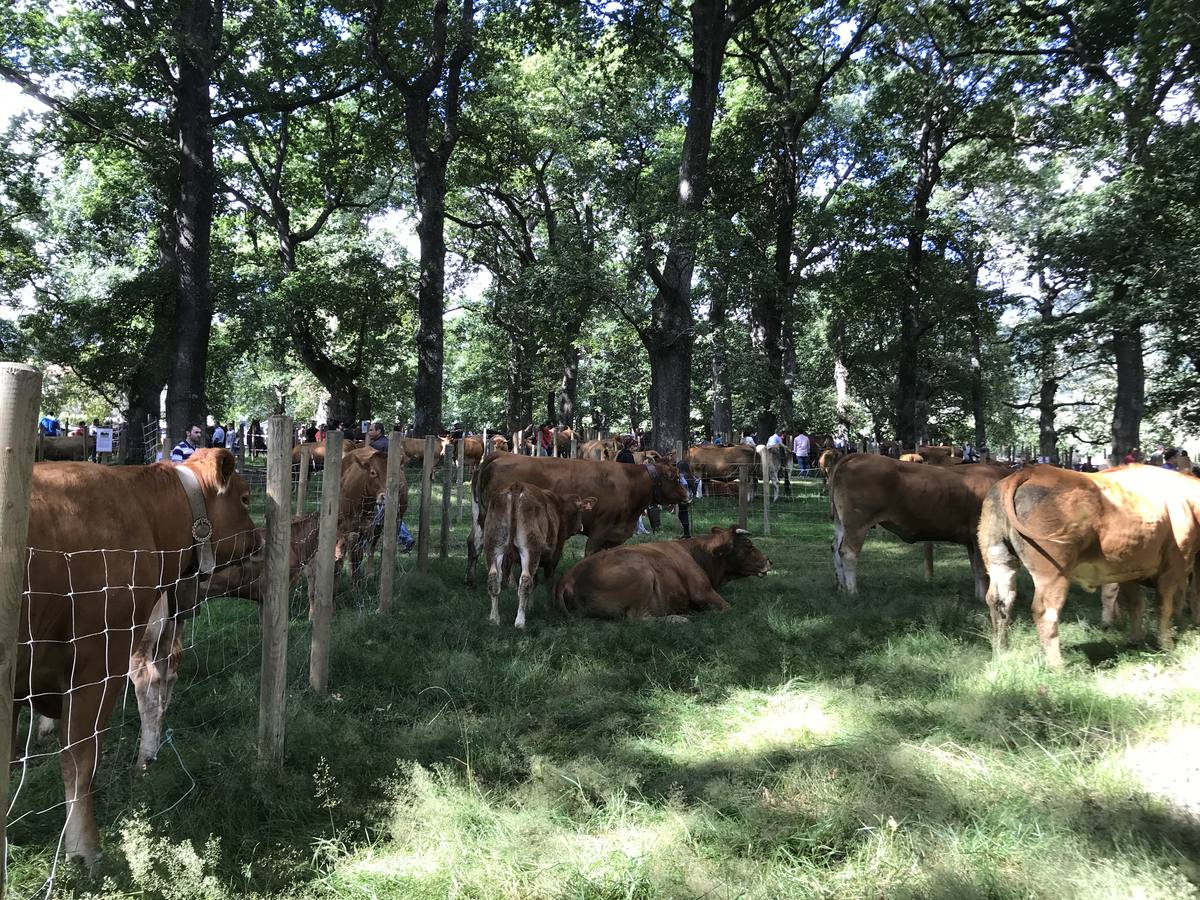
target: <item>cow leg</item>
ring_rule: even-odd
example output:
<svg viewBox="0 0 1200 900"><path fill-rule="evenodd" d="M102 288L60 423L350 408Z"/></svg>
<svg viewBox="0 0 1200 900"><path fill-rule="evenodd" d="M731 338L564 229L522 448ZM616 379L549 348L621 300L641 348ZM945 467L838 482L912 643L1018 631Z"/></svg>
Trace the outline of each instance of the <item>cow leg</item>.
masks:
<svg viewBox="0 0 1200 900"><path fill-rule="evenodd" d="M526 608L533 589L536 572L536 564L528 547L522 546L520 550L520 556L521 572L518 587L518 612L514 623L517 628L524 629L526 621Z"/></svg>
<svg viewBox="0 0 1200 900"><path fill-rule="evenodd" d="M932 542L925 542L923 550L924 576L926 581L932 581L934 574L934 550Z"/></svg>
<svg viewBox="0 0 1200 900"><path fill-rule="evenodd" d="M1185 589L1187 576L1186 571L1181 568L1177 570L1170 570L1156 581L1159 607L1159 646L1164 651L1174 650L1175 645L1173 630L1174 609Z"/></svg>
<svg viewBox="0 0 1200 900"><path fill-rule="evenodd" d="M138 705L141 730L135 770L146 771L150 762L156 760L161 744L162 722L169 704L172 690L177 677L179 656L183 650L177 634L178 626L167 612L164 600L159 600L142 639L130 657L129 677L133 684Z"/></svg>
<svg viewBox="0 0 1200 900"><path fill-rule="evenodd" d="M482 512L476 499L472 496L471 511L471 530L468 540L467 555L466 586L474 588L476 585L476 567L483 540L483 521Z"/></svg>
<svg viewBox="0 0 1200 900"><path fill-rule="evenodd" d="M65 790L66 814L62 843L67 859L79 859L90 871L94 871L100 852L99 833L95 818L92 790L96 767L100 756L102 734L120 693L118 686L124 677L106 677L106 672L90 665L87 671L76 669L72 679L83 684L68 691L66 709L60 723L61 754L60 761ZM103 647L92 646L93 654L86 653L82 647L78 648L77 659L94 659L103 663L106 657Z"/></svg>
<svg viewBox="0 0 1200 900"><path fill-rule="evenodd" d="M974 579L976 601L981 603L986 602L988 587L988 575L982 559L982 555L976 543L972 542L967 547L968 557Z"/></svg>
<svg viewBox="0 0 1200 900"><path fill-rule="evenodd" d="M490 556L487 579L488 593L491 606L489 620L492 625L499 625L499 597L503 587L504 573L504 563L505 549L502 545Z"/></svg>
<svg viewBox="0 0 1200 900"><path fill-rule="evenodd" d="M1118 613L1118 599L1122 585L1115 583L1101 585L1100 594L1102 609L1102 628L1109 629L1115 627Z"/></svg>
<svg viewBox="0 0 1200 900"><path fill-rule="evenodd" d="M1069 583L1065 578L1053 577L1035 586L1032 608L1033 617L1037 627L1040 642L1043 648L1048 666L1055 668L1061 668L1063 664L1059 640L1059 618L1066 599Z"/></svg>
<svg viewBox="0 0 1200 900"><path fill-rule="evenodd" d="M699 593L691 605L695 607L723 612L727 611L731 608L730 604L713 589L710 586L707 591Z"/></svg>
<svg viewBox="0 0 1200 900"><path fill-rule="evenodd" d="M1005 544L1001 543L988 548L985 564L985 577L990 580L985 597L991 617L993 629L993 652L997 655L1008 647L1008 628L1012 620L1013 608L1016 598L1016 583L1018 571L1018 559Z"/></svg>
<svg viewBox="0 0 1200 900"><path fill-rule="evenodd" d="M834 552L835 570L839 577L841 587L850 595L857 595L856 569L858 556L866 536L866 529L849 530L845 528L844 523L839 521L835 523Z"/></svg>
<svg viewBox="0 0 1200 900"><path fill-rule="evenodd" d="M1129 619L1129 643L1136 645L1144 644L1145 640L1144 620L1145 604L1145 595L1141 586L1133 581L1118 585L1118 606L1125 606ZM1160 592L1160 606L1162 601Z"/></svg>

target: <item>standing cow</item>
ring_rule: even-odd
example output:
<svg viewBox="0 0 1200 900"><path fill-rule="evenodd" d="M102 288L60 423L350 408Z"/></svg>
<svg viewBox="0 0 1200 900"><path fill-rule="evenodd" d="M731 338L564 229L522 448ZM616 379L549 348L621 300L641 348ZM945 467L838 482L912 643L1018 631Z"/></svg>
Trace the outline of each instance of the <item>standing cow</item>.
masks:
<svg viewBox="0 0 1200 900"><path fill-rule="evenodd" d="M475 571L492 499L518 480L557 494L596 498L595 506L583 512L582 531L587 536L586 553L622 544L633 534L640 514L650 505L670 505L687 502L688 493L680 482L677 466L662 461L641 465L563 458L530 457L507 454L488 456L472 483L472 532L468 547L466 584L475 586Z"/></svg>
<svg viewBox="0 0 1200 900"><path fill-rule="evenodd" d="M829 489L831 517L834 523L833 560L838 585L852 595L857 592L856 562L870 528L878 524L907 542L948 542L965 545L975 579L977 598L983 603L987 588L987 578L975 539L983 499L993 484L1010 473L1007 469L982 463L968 466L938 467L908 463L873 454L852 454L842 459L833 470Z"/></svg>
<svg viewBox="0 0 1200 900"><path fill-rule="evenodd" d="M560 495L525 482L514 482L493 497L483 534L483 554L488 566L488 588L491 605L489 621L499 625L499 595L503 586L519 566L518 605L515 627L524 629L528 602L537 568L542 568L549 591L553 589L552 578L562 556L566 539L581 532L583 513L592 509L596 502L596 497L582 498L575 494Z"/></svg>
<svg viewBox="0 0 1200 900"><path fill-rule="evenodd" d="M1106 584L1148 583L1158 591L1160 647L1173 648L1172 613L1182 596L1200 544L1200 480L1155 467L1132 465L1090 475L1043 465L1018 471L988 491L978 526L978 539L992 584L986 596L993 624L994 651L1004 650L1016 592L1016 575L1022 564L1034 580L1033 615L1048 665L1062 665L1057 625L1072 582L1093 591ZM1143 639L1141 591L1125 591L1130 606L1131 640Z"/></svg>
<svg viewBox="0 0 1200 900"><path fill-rule="evenodd" d="M18 648L16 698L26 697L36 713L58 720L67 815L62 844L67 855L93 866L101 850L92 794L102 735L123 689L134 647L142 638L164 585L182 584L259 552L261 546L249 514L249 492L228 450L200 448L185 464L105 467L81 463L42 463L34 465L28 543L30 548L19 633L30 638Z"/></svg>

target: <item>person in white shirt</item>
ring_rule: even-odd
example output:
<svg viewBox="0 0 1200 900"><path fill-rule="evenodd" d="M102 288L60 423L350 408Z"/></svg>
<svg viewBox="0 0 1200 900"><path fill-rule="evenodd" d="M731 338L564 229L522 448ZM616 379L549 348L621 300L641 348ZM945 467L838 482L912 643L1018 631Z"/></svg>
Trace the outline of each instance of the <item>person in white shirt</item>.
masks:
<svg viewBox="0 0 1200 900"><path fill-rule="evenodd" d="M214 428L212 439L212 447L224 447L226 434L224 429L220 422L217 422Z"/></svg>
<svg viewBox="0 0 1200 900"><path fill-rule="evenodd" d="M800 468L802 477L807 475L809 469L811 448L810 439L803 429L799 431L794 439L792 450L797 464Z"/></svg>
<svg viewBox="0 0 1200 900"><path fill-rule="evenodd" d="M756 436L753 431L743 431L741 443L748 446L753 447L757 446Z"/></svg>
<svg viewBox="0 0 1200 900"><path fill-rule="evenodd" d="M767 446L783 446L783 428L777 428L770 437L767 442Z"/></svg>

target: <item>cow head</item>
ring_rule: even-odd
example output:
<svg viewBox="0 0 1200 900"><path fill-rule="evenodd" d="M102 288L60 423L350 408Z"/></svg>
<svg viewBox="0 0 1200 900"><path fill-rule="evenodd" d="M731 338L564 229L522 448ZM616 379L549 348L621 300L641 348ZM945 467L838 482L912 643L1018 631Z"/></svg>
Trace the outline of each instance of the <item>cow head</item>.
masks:
<svg viewBox="0 0 1200 900"><path fill-rule="evenodd" d="M381 452L367 448L362 448L346 456L340 484L343 504L348 504L350 508L341 510L342 513L361 514L383 503L385 498L387 456Z"/></svg>
<svg viewBox="0 0 1200 900"><path fill-rule="evenodd" d="M723 558L727 566L726 577L734 577L765 576L771 567L771 561L752 543L748 532L734 524L726 530L715 526L711 533L721 535L722 540L714 550L714 554Z"/></svg>
<svg viewBox="0 0 1200 900"><path fill-rule="evenodd" d="M583 532L583 513L593 509L597 501L595 497L586 497L582 498L576 494L565 494L558 498L565 535L572 536Z"/></svg>
<svg viewBox="0 0 1200 900"><path fill-rule="evenodd" d="M658 479L658 497L663 505L671 505L688 502L689 496L686 488L681 484L679 471L676 464L664 461L660 461L653 464Z"/></svg>
<svg viewBox="0 0 1200 900"><path fill-rule="evenodd" d="M207 518L211 524L211 543L216 564L218 568L248 559L261 558L262 541L249 514L250 497L248 485L237 472L234 456L227 450L216 448L203 448L195 451L189 460L182 464L195 475L204 498Z"/></svg>

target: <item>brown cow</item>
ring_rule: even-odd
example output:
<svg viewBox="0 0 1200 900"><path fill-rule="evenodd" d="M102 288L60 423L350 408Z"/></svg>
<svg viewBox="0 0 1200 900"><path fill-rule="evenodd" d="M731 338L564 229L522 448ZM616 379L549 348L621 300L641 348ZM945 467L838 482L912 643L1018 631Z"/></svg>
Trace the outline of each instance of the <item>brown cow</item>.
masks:
<svg viewBox="0 0 1200 900"><path fill-rule="evenodd" d="M515 627L524 629L527 606L536 571L540 566L549 590L567 539L581 531L582 513L592 509L596 501L594 497L582 498L575 494L559 495L525 482L514 482L492 498L483 536L483 555L488 564L488 588L491 605L489 622L499 625L499 597L503 584L510 581L516 564L519 560L518 606Z"/></svg>
<svg viewBox="0 0 1200 900"><path fill-rule="evenodd" d="M339 539L353 533L359 536L349 550L352 582L360 586L368 575L369 563L382 530L374 525L376 507L384 503L386 483L387 455L366 446L345 456L341 477L338 522ZM402 520L407 506L407 486L402 473L399 489L398 521Z"/></svg>
<svg viewBox="0 0 1200 900"><path fill-rule="evenodd" d="M1033 615L1048 664L1062 666L1057 625L1071 581L1093 591L1105 584L1135 582L1152 584L1159 596L1159 645L1165 650L1173 649L1172 614L1184 591L1200 542L1200 481L1157 467L1131 465L1089 475L1044 465L1018 471L989 491L979 523L978 538L993 585L986 596L993 623L993 645L997 652L1007 646L1007 629L1015 600L1018 563L1024 565L1034 580ZM1138 642L1144 637L1142 592L1129 590L1131 640Z"/></svg>
<svg viewBox="0 0 1200 900"><path fill-rule="evenodd" d="M316 471L324 469L327 442L323 440L309 445L311 447L310 464L312 470ZM343 456L365 445L365 441L357 441L346 439L343 443ZM299 467L301 460L301 444L292 448L292 467Z"/></svg>
<svg viewBox="0 0 1200 900"><path fill-rule="evenodd" d="M850 455L841 449L829 448L822 451L819 455L817 461L817 467L821 472L823 477L827 481L831 478L834 471L840 461Z"/></svg>
<svg viewBox="0 0 1200 900"><path fill-rule="evenodd" d="M690 612L711 609L723 611L730 607L717 591L722 584L737 577L765 576L771 562L754 546L745 530L732 525L729 529L714 528L709 535L677 541L659 542L610 549L585 558L563 574L555 593L557 605L565 612L601 618L644 618L662 616L684 616Z"/></svg>
<svg viewBox="0 0 1200 900"><path fill-rule="evenodd" d="M596 504L584 513L582 532L588 536L585 552L590 553L621 544L633 534L640 513L650 505L669 505L687 502L688 494L680 482L676 465L662 462L640 466L621 463L561 458L529 457L508 454L488 456L472 484L473 532L468 544L467 584L474 586L476 564L491 500L515 481L537 485L556 494L598 498Z"/></svg>
<svg viewBox="0 0 1200 900"><path fill-rule="evenodd" d="M94 435L74 435L76 436L41 437L41 450L42 458L47 461L85 461L95 452L96 440Z"/></svg>
<svg viewBox="0 0 1200 900"><path fill-rule="evenodd" d="M927 465L946 466L959 465L963 463L962 455L955 455L956 448L948 446L921 445L917 447L916 453Z"/></svg>
<svg viewBox="0 0 1200 900"><path fill-rule="evenodd" d="M579 446L579 458L597 461L614 461L621 448L620 440L614 438L607 438L588 441Z"/></svg>
<svg viewBox="0 0 1200 900"><path fill-rule="evenodd" d="M134 646L142 639L164 584L186 586L210 561L218 569L259 551L259 542L249 515L249 490L235 470L234 456L222 449L199 449L186 464L104 467L80 463L42 463L34 466L28 543L30 551L19 633L30 637L18 650L16 697L28 697L36 713L59 720L67 814L62 843L67 854L93 866L99 853L99 833L95 822L92 789L102 734L123 688ZM203 520L194 520L187 492L191 490L212 528L208 542Z"/></svg>
<svg viewBox="0 0 1200 900"><path fill-rule="evenodd" d="M704 479L737 480L742 469L748 466L752 471L757 462L757 455L754 447L743 445L726 446L711 444L703 444L687 448L687 459L695 477Z"/></svg>
<svg viewBox="0 0 1200 900"><path fill-rule="evenodd" d="M907 463L873 454L851 454L842 459L833 470L829 491L831 512L834 522L833 560L838 585L852 595L857 593L856 562L867 533L877 523L907 542L951 542L966 546L975 579L977 596L982 603L987 589L986 576L975 538L984 496L994 483L1010 473L1006 468L984 464L943 468Z"/></svg>
<svg viewBox="0 0 1200 900"><path fill-rule="evenodd" d="M467 436L460 440L465 452L465 467L472 468L478 466L483 457L483 438L479 436ZM491 452L507 452L509 442L502 434L491 434L488 441L491 446ZM455 440L456 450L460 441Z"/></svg>
<svg viewBox="0 0 1200 900"><path fill-rule="evenodd" d="M389 445L389 452L395 452L397 443L405 455L404 466L422 466L424 461L425 438L405 437L397 439L391 439ZM446 447L453 443L448 436L440 436L435 443L437 456L434 462L435 468L439 465Z"/></svg>

